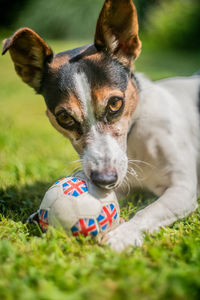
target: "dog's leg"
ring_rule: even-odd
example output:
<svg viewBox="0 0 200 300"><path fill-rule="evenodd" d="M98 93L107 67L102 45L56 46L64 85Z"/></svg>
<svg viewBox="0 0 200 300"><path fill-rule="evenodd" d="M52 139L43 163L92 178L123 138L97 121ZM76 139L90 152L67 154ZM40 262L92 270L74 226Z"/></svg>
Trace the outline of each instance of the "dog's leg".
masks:
<svg viewBox="0 0 200 300"><path fill-rule="evenodd" d="M130 221L124 223L114 230L107 234L103 241L105 243L111 246L111 248L117 251L121 251L128 246L138 246L142 245L144 233L147 232L152 232L158 229L163 226L170 225L178 219L182 218L186 216L197 208L197 204L196 185L197 183L196 174L192 174L194 175L189 178L185 178L185 181L181 176L180 180L176 180L175 184L169 187L159 199L153 203L137 213Z"/></svg>

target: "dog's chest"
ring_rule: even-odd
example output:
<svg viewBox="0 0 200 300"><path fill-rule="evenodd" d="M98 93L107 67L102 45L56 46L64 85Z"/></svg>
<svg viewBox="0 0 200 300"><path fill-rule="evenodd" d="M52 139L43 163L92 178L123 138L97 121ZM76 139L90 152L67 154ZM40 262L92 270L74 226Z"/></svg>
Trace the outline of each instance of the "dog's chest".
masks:
<svg viewBox="0 0 200 300"><path fill-rule="evenodd" d="M149 190L155 194L159 196L170 186L171 182L171 173L166 159L158 143L156 138L152 137L148 139L139 137L133 133L130 138L128 144L127 153L129 161L129 167L127 175L128 181L128 185L133 189L145 189Z"/></svg>

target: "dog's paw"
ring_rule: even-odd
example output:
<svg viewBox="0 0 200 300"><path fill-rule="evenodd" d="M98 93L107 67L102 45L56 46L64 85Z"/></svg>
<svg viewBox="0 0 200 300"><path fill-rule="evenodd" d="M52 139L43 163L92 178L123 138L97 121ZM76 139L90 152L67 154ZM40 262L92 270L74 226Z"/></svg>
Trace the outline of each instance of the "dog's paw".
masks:
<svg viewBox="0 0 200 300"><path fill-rule="evenodd" d="M103 239L101 243L109 245L112 249L118 252L122 251L130 246L141 246L143 241L143 233L139 230L138 226L135 225L131 222L125 222L112 231L107 234L106 235Z"/></svg>

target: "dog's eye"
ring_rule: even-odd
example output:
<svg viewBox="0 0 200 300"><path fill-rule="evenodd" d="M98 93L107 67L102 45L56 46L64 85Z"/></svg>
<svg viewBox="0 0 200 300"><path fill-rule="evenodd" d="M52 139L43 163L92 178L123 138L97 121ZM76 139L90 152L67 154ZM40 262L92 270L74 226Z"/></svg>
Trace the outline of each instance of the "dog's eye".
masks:
<svg viewBox="0 0 200 300"><path fill-rule="evenodd" d="M114 114L120 111L120 110L123 106L123 99L118 97L112 97L109 101L108 106L109 112Z"/></svg>
<svg viewBox="0 0 200 300"><path fill-rule="evenodd" d="M63 127L68 128L70 128L74 126L76 122L67 112L63 111L59 112L56 115L57 122Z"/></svg>

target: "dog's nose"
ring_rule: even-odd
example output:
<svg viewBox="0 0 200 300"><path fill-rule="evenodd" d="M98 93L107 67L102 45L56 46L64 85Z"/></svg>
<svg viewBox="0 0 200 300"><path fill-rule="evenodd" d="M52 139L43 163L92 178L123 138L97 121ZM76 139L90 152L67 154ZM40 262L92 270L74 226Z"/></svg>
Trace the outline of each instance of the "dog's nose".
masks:
<svg viewBox="0 0 200 300"><path fill-rule="evenodd" d="M93 183L98 186L107 188L107 186L112 187L113 184L113 187L118 178L117 173L113 171L114 172L105 172L92 171L90 176Z"/></svg>

